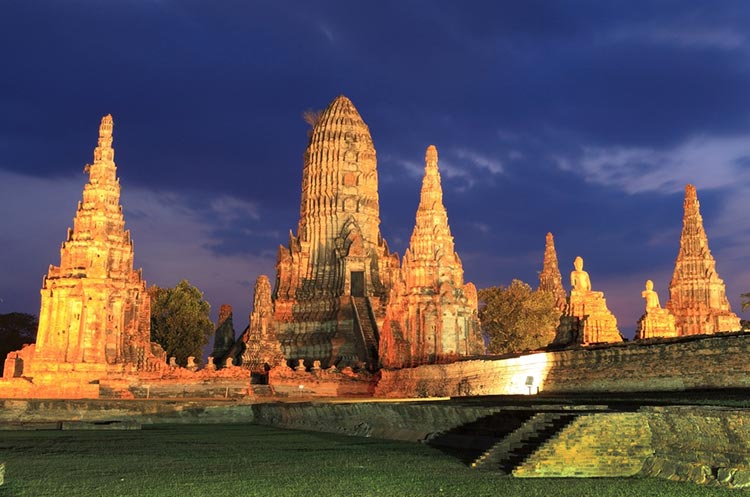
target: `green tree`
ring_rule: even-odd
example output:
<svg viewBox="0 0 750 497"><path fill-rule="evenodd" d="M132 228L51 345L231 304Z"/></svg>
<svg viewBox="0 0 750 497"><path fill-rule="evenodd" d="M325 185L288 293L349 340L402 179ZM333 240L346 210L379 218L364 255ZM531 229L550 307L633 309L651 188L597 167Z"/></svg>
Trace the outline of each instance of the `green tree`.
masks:
<svg viewBox="0 0 750 497"><path fill-rule="evenodd" d="M0 314L0 365L9 352L21 349L24 344L30 344L35 342L38 326L38 322L36 316L24 313L12 312L13 313ZM0 367L0 375L2 370Z"/></svg>
<svg viewBox="0 0 750 497"><path fill-rule="evenodd" d="M186 280L182 280L173 288L161 288L155 285L151 286L148 290L151 300L151 339L161 345L166 352L168 357L176 357L178 365L186 366L188 356L194 356L198 362L202 356L202 351L214 330L214 325L209 318L210 304L203 299L203 293Z"/></svg>
<svg viewBox="0 0 750 497"><path fill-rule="evenodd" d="M749 308L750 308L750 293L744 293L740 295L742 299L741 308L743 312Z"/></svg>
<svg viewBox="0 0 750 497"><path fill-rule="evenodd" d="M547 345L553 340L561 312L555 305L555 296L547 292L533 291L530 286L522 281L514 279L508 287L498 286L486 288L479 291L478 295L481 302L479 317L485 332L489 338L489 353L499 354L538 349Z"/></svg>

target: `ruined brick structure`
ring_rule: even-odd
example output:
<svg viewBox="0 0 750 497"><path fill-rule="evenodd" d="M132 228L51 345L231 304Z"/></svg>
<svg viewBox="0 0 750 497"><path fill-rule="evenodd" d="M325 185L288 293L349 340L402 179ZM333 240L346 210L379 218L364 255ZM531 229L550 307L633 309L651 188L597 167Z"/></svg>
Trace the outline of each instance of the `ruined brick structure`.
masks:
<svg viewBox="0 0 750 497"><path fill-rule="evenodd" d="M575 258L574 265L575 270L571 272L571 292L561 319L553 345L558 346L577 344L612 343L621 342L623 339L617 327L616 317L609 311L603 292L592 291L590 279L588 273L583 270L583 260L580 256Z"/></svg>
<svg viewBox="0 0 750 497"><path fill-rule="evenodd" d="M677 330L675 326L675 318L669 310L661 307L658 295L653 289L653 282L647 279L642 296L646 301L645 313L642 315L637 324L635 339L643 339L667 337L674 337L678 336Z"/></svg>
<svg viewBox="0 0 750 497"><path fill-rule="evenodd" d="M562 282L562 277L559 268L558 260L554 243L554 238L552 233L548 232L546 236L545 247L542 271L539 274L539 282L538 291L543 291L548 292L555 296L556 305L561 311L565 308L567 295Z"/></svg>
<svg viewBox="0 0 750 497"><path fill-rule="evenodd" d="M240 341L243 344L238 363L254 372L264 374L266 370L284 363L284 356L282 352L280 343L277 338L273 324L273 305L271 297L271 287L267 276L262 275L257 278L254 288L254 299L253 310L250 315L248 328L243 334Z"/></svg>
<svg viewBox="0 0 750 497"><path fill-rule="evenodd" d="M380 339L381 365L393 367L431 363L440 359L484 353L484 347L477 315L477 291L472 283L464 284L462 263L455 249L443 200L436 147L430 145L426 151L425 170L415 225L397 280L391 291Z"/></svg>
<svg viewBox="0 0 750 497"><path fill-rule="evenodd" d="M680 239L680 246L676 261L672 279L669 286L669 300L665 306L675 316L676 326L680 335L708 334L723 331L735 331L741 329L739 317L732 312L725 291L725 284L716 271L716 263L708 246L708 240L705 232L696 190L693 185L687 184L685 191L683 226Z"/></svg>
<svg viewBox="0 0 750 497"><path fill-rule="evenodd" d="M82 201L78 203L74 224L61 248L60 266L51 266L42 284L38 336L30 366L24 365L23 376L34 376L35 380L65 372L98 377L108 373L127 373L159 369L164 363L164 354L159 346L150 342L150 300L140 270L133 270L133 244L125 227L120 198L120 185L116 173L112 143L113 120L110 114L101 119L98 144L94 151L94 162L85 168L90 180L84 188Z"/></svg>
<svg viewBox="0 0 750 497"><path fill-rule="evenodd" d="M235 332L233 324L233 311L231 305L225 304L220 306L218 324L214 336L214 344L212 354L215 365L220 366L224 365L227 358L230 357L230 351L235 341Z"/></svg>
<svg viewBox="0 0 750 497"><path fill-rule="evenodd" d="M304 157L300 218L296 235L290 233L289 246L279 248L274 296L274 319L277 334L288 360L303 358L309 367L317 359L326 367L331 363L348 364L366 363L371 369L377 366L377 322L382 321L393 272L398 269L398 257L390 252L380 233L380 227L376 154L368 128L349 99L342 95L336 98L323 112L313 127Z"/></svg>

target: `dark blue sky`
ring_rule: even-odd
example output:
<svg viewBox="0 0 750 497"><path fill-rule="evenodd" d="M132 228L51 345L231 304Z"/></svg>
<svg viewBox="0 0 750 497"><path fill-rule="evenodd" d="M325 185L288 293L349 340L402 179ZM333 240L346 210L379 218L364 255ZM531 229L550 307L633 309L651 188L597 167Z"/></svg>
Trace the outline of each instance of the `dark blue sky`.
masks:
<svg viewBox="0 0 750 497"><path fill-rule="evenodd" d="M437 145L449 218L467 278L481 288L519 278L536 286L546 231L554 232L565 284L575 255L583 256L595 290L603 291L623 330L630 336L644 305L640 295L645 279L652 278L664 304L678 246L684 184L696 183L712 250L735 311L739 312L739 293L750 290L748 200L750 196L750 5L746 2L630 2L572 1L476 2L467 6L447 1L316 2L248 1L11 1L3 3L0 34L0 312L38 312L41 278L49 264L59 264L59 247L71 222L86 179L81 167L91 159L101 115L114 114L115 146L126 219L136 245L136 262L149 282L169 287L184 277L201 288L216 311L222 302L234 305L236 328L244 328L250 311L252 282L260 272L272 274L276 251L298 222L302 161L308 125L300 117L306 109L322 109L339 93L350 97L371 129L378 156L382 232L392 248L403 254L414 223L426 145Z"/></svg>

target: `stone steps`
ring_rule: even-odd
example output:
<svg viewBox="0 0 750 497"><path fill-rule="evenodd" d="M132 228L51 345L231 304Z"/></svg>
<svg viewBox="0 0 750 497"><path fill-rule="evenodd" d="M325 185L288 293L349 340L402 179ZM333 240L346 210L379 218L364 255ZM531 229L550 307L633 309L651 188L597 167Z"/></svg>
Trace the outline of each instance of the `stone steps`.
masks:
<svg viewBox="0 0 750 497"><path fill-rule="evenodd" d="M490 414L479 418L472 422L431 434L422 442L427 444L462 460L468 465L523 424L531 417L532 413L527 411L505 411Z"/></svg>
<svg viewBox="0 0 750 497"><path fill-rule="evenodd" d="M369 303L366 297L352 297L352 303L354 310L354 314L362 336L367 357L368 368L373 369L377 367L378 363L378 345L377 328L372 318L372 314L370 308Z"/></svg>
<svg viewBox="0 0 750 497"><path fill-rule="evenodd" d="M517 429L485 451L471 463L471 467L482 470L499 471L509 474L561 430L580 415L573 413L541 412L535 414Z"/></svg>

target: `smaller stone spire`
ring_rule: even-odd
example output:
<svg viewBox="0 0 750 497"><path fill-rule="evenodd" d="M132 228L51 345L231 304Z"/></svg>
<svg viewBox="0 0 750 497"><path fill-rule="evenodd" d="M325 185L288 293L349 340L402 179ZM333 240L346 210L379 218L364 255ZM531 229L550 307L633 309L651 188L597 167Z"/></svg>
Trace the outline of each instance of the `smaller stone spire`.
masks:
<svg viewBox="0 0 750 497"><path fill-rule="evenodd" d="M695 187L689 183L685 188L683 225L680 240L680 245L671 282L669 286L669 299L665 307L674 315L679 335L707 334L723 331L734 331L740 329L740 320L731 310L726 294L724 281L720 278L716 270L716 262L710 251Z"/></svg>
<svg viewBox="0 0 750 497"><path fill-rule="evenodd" d="M223 304L220 307L218 325L215 331L214 344L212 355L217 365L223 365L229 351L235 341L235 331L233 325L233 313L231 305Z"/></svg>
<svg viewBox="0 0 750 497"><path fill-rule="evenodd" d="M538 290L552 293L556 299L556 304L559 309L563 310L566 304L566 300L567 296L563 285L554 242L553 233L547 232L546 239L543 266L542 270L539 274L539 283Z"/></svg>

